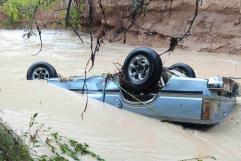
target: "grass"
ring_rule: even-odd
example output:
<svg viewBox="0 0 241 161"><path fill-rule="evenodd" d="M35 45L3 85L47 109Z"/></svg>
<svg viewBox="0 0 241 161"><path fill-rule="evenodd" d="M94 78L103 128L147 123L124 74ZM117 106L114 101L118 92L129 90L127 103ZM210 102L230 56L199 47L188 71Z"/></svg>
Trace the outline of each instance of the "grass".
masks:
<svg viewBox="0 0 241 161"><path fill-rule="evenodd" d="M31 161L33 160L30 155L27 147L23 142L20 137L17 136L12 130L2 123L0 121L0 161Z"/></svg>

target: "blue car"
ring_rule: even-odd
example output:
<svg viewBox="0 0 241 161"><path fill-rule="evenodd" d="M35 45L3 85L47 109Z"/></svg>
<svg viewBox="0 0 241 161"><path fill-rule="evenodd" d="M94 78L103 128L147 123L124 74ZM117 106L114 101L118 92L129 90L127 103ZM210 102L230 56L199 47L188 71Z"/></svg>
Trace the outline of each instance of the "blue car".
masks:
<svg viewBox="0 0 241 161"><path fill-rule="evenodd" d="M192 68L186 64L181 63L175 64L170 67L163 67L161 59L155 51L149 48L137 48L130 53L127 57L120 72L112 75L110 74L88 77L72 77L67 79L58 77L57 73L53 66L45 62L38 62L31 65L27 73L27 80L33 80L46 79L48 83L76 92L82 93L100 101L110 104L118 108L163 120L187 123L210 125L218 124L220 122L234 109L236 102L236 98L239 94L239 84L231 78L221 77L214 77L206 79L202 79L196 78L196 74Z"/></svg>

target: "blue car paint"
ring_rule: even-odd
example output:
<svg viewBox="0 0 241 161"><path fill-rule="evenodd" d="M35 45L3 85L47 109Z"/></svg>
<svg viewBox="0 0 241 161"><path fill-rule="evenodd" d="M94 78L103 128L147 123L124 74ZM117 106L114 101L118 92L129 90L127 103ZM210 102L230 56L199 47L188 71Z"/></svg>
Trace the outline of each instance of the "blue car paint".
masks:
<svg viewBox="0 0 241 161"><path fill-rule="evenodd" d="M162 120L166 120L190 123L203 124L211 125L212 124L216 124L223 120L232 110L236 102L236 97L226 97L217 95L216 93L210 90L207 85L209 80L203 79L180 77L172 76L165 86L150 100L145 102L131 101L124 98L120 89L118 82L113 81L109 81L105 85L105 79L101 76L95 76L84 79L84 77L73 77L67 80L63 80L59 78L51 79L48 80L48 83L70 90L78 92L84 91L86 94L88 88L88 96L107 103L117 107L123 109L140 114L149 116L157 118ZM217 102L217 106L212 113L212 117L208 120L204 120L201 118L202 112L203 102L206 98Z"/></svg>

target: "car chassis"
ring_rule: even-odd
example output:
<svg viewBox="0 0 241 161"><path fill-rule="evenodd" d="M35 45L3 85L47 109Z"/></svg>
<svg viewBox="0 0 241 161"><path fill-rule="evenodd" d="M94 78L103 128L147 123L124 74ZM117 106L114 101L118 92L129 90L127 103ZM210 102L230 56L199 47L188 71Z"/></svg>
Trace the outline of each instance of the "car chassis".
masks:
<svg viewBox="0 0 241 161"><path fill-rule="evenodd" d="M33 76L33 80L36 73L37 75L36 79L47 79L47 83L73 91L87 95L92 98L105 102L118 108L123 109L140 114L160 119L161 120L181 122L186 123L210 125L218 124L234 109L236 102L236 98L240 93L239 84L235 82L232 78L222 77L212 77L208 79L191 78L184 75L175 69L165 70L168 75L168 79L156 90L145 92L131 92L122 86L120 76L120 74L112 75L85 77L77 76L71 77L67 79L63 78L48 78L50 74L51 70L42 71L46 65L45 61L41 67L38 63L32 66L32 75L28 73L27 79L31 78L28 76ZM54 68L52 70L53 77L56 76L56 72ZM49 64L48 68L53 68ZM40 68L40 72L36 70Z"/></svg>

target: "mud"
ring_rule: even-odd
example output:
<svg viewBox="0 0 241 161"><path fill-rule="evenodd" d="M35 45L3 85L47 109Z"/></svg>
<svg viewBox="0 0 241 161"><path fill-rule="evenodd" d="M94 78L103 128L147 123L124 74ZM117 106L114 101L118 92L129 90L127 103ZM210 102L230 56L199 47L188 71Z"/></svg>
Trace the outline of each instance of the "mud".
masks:
<svg viewBox="0 0 241 161"><path fill-rule="evenodd" d="M241 31L240 22L241 16L240 12L241 0L203 0L199 9L199 13L197 17L190 36L187 40L185 40L181 47L199 51L216 52L220 52L236 54L240 54L240 46L241 42L240 35ZM195 4L195 0L173 0L175 1L167 0L153 0L147 8L145 16L141 16L137 22L138 25L144 28L155 32L157 34L149 34L145 31L134 25L127 34L127 43L133 45L145 45L157 47L163 47L167 48L169 45L169 40L159 34L174 36L181 36L188 27L194 14ZM109 27L108 28L106 39L112 42L115 41L123 42L123 34L120 34L123 28L127 28L129 25L128 19L121 18L127 16L130 11L131 1L127 0L102 0L106 12L107 22L103 19L100 21L104 24ZM102 12L97 8L97 12ZM170 6L171 1L172 2L171 9ZM96 27L98 28L99 24Z"/></svg>

